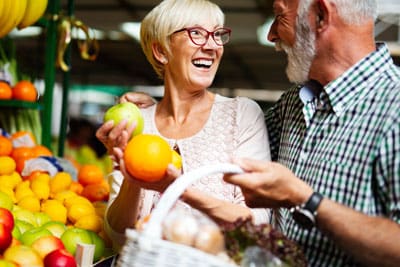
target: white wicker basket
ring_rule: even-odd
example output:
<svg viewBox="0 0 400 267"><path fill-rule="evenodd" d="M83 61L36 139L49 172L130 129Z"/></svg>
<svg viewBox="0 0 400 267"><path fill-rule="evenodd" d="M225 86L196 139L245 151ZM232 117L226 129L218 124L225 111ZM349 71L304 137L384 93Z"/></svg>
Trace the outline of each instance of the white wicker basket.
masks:
<svg viewBox="0 0 400 267"><path fill-rule="evenodd" d="M205 176L217 173L239 173L243 171L236 165L225 163L205 166L184 174L175 180L163 194L153 212L143 232L138 232L132 229L126 230L126 241L120 253L117 264L118 267L236 267L238 266L225 260L191 247L168 241L162 239L162 222L168 213L185 189L195 181Z"/></svg>

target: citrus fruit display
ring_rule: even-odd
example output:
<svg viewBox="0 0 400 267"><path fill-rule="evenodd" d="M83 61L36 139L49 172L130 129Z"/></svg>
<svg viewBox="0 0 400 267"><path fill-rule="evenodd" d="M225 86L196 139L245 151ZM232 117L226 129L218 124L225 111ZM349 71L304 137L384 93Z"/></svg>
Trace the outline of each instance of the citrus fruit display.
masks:
<svg viewBox="0 0 400 267"><path fill-rule="evenodd" d="M13 149L13 146L11 140L9 138L2 136L0 136L0 156L9 156L11 153Z"/></svg>
<svg viewBox="0 0 400 267"><path fill-rule="evenodd" d="M12 98L12 89L8 83L1 81L0 82L0 100L8 100Z"/></svg>
<svg viewBox="0 0 400 267"><path fill-rule="evenodd" d="M14 85L12 89L12 98L17 100L21 100L25 101L34 102L37 100L38 94L36 89L33 83L29 81L25 80L21 80Z"/></svg>
<svg viewBox="0 0 400 267"><path fill-rule="evenodd" d="M168 164L172 162L172 150L166 140L159 136L148 134L139 134L141 135L134 136L128 143L125 149L123 158L124 158L125 165L128 173L137 179L149 182L153 182L161 180L165 175Z"/></svg>

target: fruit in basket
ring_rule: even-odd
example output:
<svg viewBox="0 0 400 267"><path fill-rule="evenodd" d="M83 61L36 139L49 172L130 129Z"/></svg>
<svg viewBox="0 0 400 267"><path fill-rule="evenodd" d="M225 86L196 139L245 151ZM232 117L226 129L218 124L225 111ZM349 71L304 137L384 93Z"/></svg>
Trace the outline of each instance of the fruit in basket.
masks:
<svg viewBox="0 0 400 267"><path fill-rule="evenodd" d="M45 256L44 261L44 267L76 267L77 265L75 258L65 249L57 249Z"/></svg>
<svg viewBox="0 0 400 267"><path fill-rule="evenodd" d="M12 97L12 89L8 83L3 81L0 81L0 99L3 100L10 100Z"/></svg>
<svg viewBox="0 0 400 267"><path fill-rule="evenodd" d="M128 143L124 152L124 158L125 166L129 174L138 179L148 182L153 182L161 180L165 175L168 164L170 164L172 160L172 150L167 142L160 136L148 134L143 134L133 137Z"/></svg>
<svg viewBox="0 0 400 267"><path fill-rule="evenodd" d="M6 193L2 191L1 192L1 187L0 190L0 221L3 216L1 215L2 211L2 209L5 209L10 211L12 210L14 205L12 197ZM1 176L4 177L6 176ZM8 177L10 177L9 175Z"/></svg>
<svg viewBox="0 0 400 267"><path fill-rule="evenodd" d="M18 267L15 263L2 259L0 259L0 267Z"/></svg>
<svg viewBox="0 0 400 267"><path fill-rule="evenodd" d="M126 102L124 103L120 103L115 105L111 107L105 112L104 117L104 122L112 120L114 121L114 126L120 123L123 119L127 119L127 127L130 127L131 123L136 123L136 127L133 132L131 136L135 136L143 132L144 122L140 109L136 105L130 102Z"/></svg>
<svg viewBox="0 0 400 267"><path fill-rule="evenodd" d="M50 235L52 236L44 236L37 239L31 244L31 247L37 251L42 258L43 258L48 254L53 251L59 249L63 249L65 248L60 238Z"/></svg>
<svg viewBox="0 0 400 267"><path fill-rule="evenodd" d="M92 244L92 239L90 235L87 230L79 228L69 228L61 235L61 239L65 247L68 252L75 256L76 248L78 243L87 244Z"/></svg>
<svg viewBox="0 0 400 267"><path fill-rule="evenodd" d="M11 245L12 241L12 229L6 228L8 227L3 224L0 224L0 253L1 253L5 250Z"/></svg>
<svg viewBox="0 0 400 267"><path fill-rule="evenodd" d="M52 233L52 235L57 237L60 238L63 233L64 233L67 228L68 227L64 224L60 222L56 221L50 221L48 222L43 224L42 227L48 230Z"/></svg>
<svg viewBox="0 0 400 267"><path fill-rule="evenodd" d="M38 95L36 88L32 82L25 80L21 80L14 85L12 89L12 98L18 100L33 102L37 101Z"/></svg>
<svg viewBox="0 0 400 267"><path fill-rule="evenodd" d="M17 264L17 266L43 267L43 261L39 254L32 248L28 246L22 245L17 245L15 246L11 246L5 251L3 256L5 260L13 262Z"/></svg>
<svg viewBox="0 0 400 267"><path fill-rule="evenodd" d="M52 233L48 230L44 228L40 227L35 227L26 231L21 235L20 239L21 243L25 245L30 246L38 239L45 236L52 236Z"/></svg>
<svg viewBox="0 0 400 267"><path fill-rule="evenodd" d="M48 1L49 0L28 0L26 8L23 16L21 21L20 22L17 27L20 30L29 26L33 25L36 21L40 19L40 18L45 12L47 7Z"/></svg>

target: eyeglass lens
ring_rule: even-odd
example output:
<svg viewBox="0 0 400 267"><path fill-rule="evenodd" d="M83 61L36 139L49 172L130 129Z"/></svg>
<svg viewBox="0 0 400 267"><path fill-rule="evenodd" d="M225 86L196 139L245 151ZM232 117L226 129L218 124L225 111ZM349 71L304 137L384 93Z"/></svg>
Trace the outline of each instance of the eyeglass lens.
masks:
<svg viewBox="0 0 400 267"><path fill-rule="evenodd" d="M221 46L225 44L229 41L230 35L230 31L227 29L223 29L225 28L218 29L212 32L208 32L207 30L200 28L189 28L191 29L187 29L187 30L192 41L197 45L204 45L208 41L209 35L211 35L216 44Z"/></svg>

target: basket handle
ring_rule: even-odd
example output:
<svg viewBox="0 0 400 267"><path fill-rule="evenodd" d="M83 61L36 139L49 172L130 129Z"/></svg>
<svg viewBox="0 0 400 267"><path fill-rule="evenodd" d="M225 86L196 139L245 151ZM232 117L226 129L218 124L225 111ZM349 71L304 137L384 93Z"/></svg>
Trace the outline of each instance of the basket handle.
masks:
<svg viewBox="0 0 400 267"><path fill-rule="evenodd" d="M199 179L206 176L218 173L241 173L244 171L238 166L233 164L227 163L220 163L216 164L203 166L189 172L185 173L176 179L165 191L162 195L158 203L154 209L150 218L142 234L148 238L161 238L162 234L162 222L174 204L188 187L194 182Z"/></svg>

